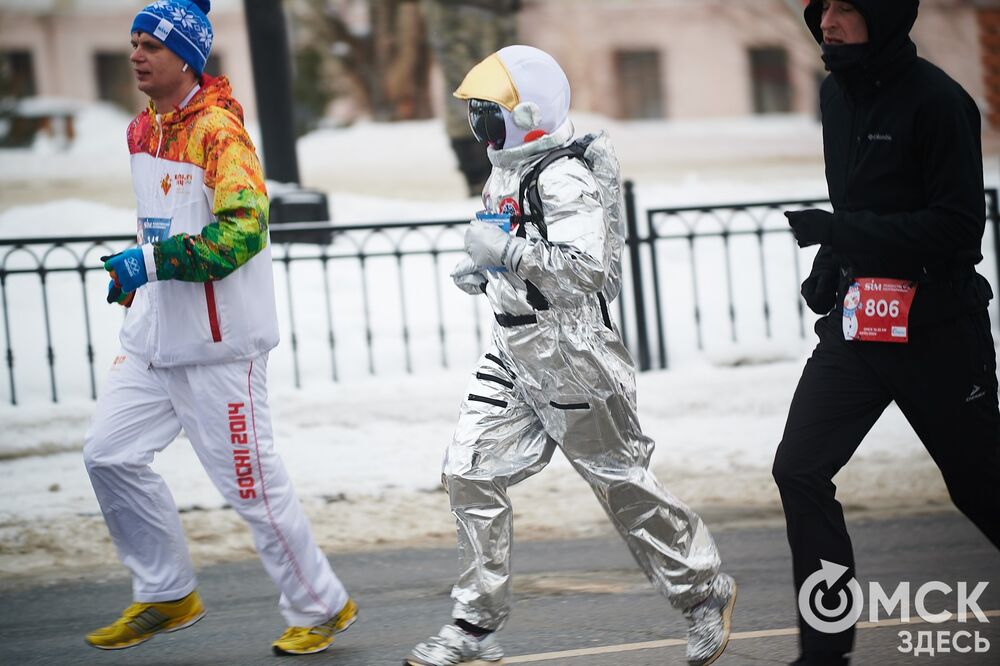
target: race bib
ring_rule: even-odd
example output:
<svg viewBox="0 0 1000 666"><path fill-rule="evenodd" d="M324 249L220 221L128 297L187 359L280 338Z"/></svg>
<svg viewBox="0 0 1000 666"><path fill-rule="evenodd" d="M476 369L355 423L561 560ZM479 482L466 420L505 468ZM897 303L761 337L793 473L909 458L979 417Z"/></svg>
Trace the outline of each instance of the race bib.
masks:
<svg viewBox="0 0 1000 666"><path fill-rule="evenodd" d="M843 303L843 330L845 341L906 343L908 339L908 317L916 289L916 283L910 281L885 278L857 278L849 287Z"/></svg>
<svg viewBox="0 0 1000 666"><path fill-rule="evenodd" d="M171 218L140 217L138 220L138 239L140 244L162 241L170 235Z"/></svg>

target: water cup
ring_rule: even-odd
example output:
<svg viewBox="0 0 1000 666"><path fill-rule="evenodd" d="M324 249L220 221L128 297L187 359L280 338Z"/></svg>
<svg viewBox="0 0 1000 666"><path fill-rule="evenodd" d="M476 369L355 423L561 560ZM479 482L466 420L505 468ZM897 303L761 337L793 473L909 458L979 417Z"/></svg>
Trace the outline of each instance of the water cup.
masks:
<svg viewBox="0 0 1000 666"><path fill-rule="evenodd" d="M485 211L478 211L476 214L476 219L494 224L499 227L509 234L511 225L510 215L506 213L492 213Z"/></svg>
<svg viewBox="0 0 1000 666"><path fill-rule="evenodd" d="M479 211L475 214L477 220L483 221L497 226L506 233L510 233L511 225L510 215L505 213L492 213L485 211ZM490 267L486 269L495 272L506 272L506 268L502 266Z"/></svg>

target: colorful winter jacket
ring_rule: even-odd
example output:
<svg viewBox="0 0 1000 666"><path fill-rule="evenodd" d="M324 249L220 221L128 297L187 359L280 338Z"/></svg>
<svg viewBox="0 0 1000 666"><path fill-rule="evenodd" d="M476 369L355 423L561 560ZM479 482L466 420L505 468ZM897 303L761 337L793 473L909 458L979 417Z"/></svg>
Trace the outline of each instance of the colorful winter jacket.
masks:
<svg viewBox="0 0 1000 666"><path fill-rule="evenodd" d="M133 181L137 202L137 236L144 255L149 283L138 289L119 337L124 349L158 367L223 362L253 357L274 347L278 341L271 258L268 240L268 199L258 158L244 127L242 109L232 96L228 79L205 77L195 95L182 108L160 115L152 104L134 119L127 130Z"/></svg>

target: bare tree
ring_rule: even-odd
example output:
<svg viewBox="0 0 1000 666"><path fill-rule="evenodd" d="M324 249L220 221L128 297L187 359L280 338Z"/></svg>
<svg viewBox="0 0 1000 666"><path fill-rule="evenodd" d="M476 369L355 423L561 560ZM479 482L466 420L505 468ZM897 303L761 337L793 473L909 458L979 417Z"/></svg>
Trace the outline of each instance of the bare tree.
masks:
<svg viewBox="0 0 1000 666"><path fill-rule="evenodd" d="M302 129L308 129L324 116L331 100L349 99L353 110L352 119L363 116L388 121L430 117L431 111L428 90L430 65L429 50L417 2L413 0L292 0L289 4L295 27L296 78L294 88L298 104L303 108Z"/></svg>

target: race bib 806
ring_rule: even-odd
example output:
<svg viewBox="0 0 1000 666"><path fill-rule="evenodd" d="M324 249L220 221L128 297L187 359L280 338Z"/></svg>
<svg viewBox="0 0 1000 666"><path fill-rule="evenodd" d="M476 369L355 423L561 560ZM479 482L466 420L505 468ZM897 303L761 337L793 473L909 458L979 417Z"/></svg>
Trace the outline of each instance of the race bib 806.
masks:
<svg viewBox="0 0 1000 666"><path fill-rule="evenodd" d="M885 342L906 343L908 339L908 317L917 286L912 281L884 278L857 278L849 287L843 303L843 331L845 340L867 342Z"/></svg>

